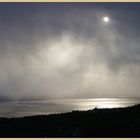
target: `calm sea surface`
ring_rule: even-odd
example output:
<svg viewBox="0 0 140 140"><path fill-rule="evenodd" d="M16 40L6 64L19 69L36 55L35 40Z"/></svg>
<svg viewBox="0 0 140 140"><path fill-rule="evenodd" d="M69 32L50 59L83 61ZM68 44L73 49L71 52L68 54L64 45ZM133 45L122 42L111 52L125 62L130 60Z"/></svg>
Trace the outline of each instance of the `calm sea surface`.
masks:
<svg viewBox="0 0 140 140"><path fill-rule="evenodd" d="M106 98L98 98L96 99L70 99L56 100L38 101L25 101L7 102L0 102L0 117L17 117L34 115L38 115L56 113L69 112L73 110L85 110L94 109L95 107L100 108L110 108L125 107L132 106L140 103L140 99L128 99Z"/></svg>

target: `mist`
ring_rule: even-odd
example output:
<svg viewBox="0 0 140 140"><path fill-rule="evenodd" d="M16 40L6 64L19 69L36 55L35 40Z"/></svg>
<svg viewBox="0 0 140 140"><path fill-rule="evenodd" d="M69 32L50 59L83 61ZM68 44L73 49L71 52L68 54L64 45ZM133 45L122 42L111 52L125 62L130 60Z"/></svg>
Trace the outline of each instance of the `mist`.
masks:
<svg viewBox="0 0 140 140"><path fill-rule="evenodd" d="M0 97L4 97L16 100L54 99L89 98L139 98L140 82L140 42L139 37L140 33L138 29L140 22L140 14L136 11L140 9L140 4L133 4L130 8L130 3L117 4L113 3L50 3L1 3L0 6ZM103 23L102 18L107 15L110 19L110 23Z"/></svg>

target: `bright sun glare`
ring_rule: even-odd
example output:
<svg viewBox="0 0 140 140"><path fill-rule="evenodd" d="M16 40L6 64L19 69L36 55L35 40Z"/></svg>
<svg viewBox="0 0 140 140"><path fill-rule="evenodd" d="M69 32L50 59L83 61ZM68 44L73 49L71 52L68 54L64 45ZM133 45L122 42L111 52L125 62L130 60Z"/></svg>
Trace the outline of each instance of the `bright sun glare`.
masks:
<svg viewBox="0 0 140 140"><path fill-rule="evenodd" d="M109 17L105 16L104 18L103 16L103 21L105 22L109 22Z"/></svg>

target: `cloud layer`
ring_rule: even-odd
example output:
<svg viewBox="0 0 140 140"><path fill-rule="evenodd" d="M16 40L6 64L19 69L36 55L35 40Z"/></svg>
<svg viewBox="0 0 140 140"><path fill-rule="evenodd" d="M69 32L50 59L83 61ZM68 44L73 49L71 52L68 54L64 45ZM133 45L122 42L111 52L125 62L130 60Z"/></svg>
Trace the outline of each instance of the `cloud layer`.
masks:
<svg viewBox="0 0 140 140"><path fill-rule="evenodd" d="M137 12L140 8L140 4L128 4L99 3L84 4L72 3L67 4L65 3L35 4L31 3L17 4L7 4L0 4L0 86L0 95L9 97L16 100L23 99L46 99L69 98L91 98L104 97L133 98L139 98L139 92L140 88L139 84L140 80L140 46L139 35L140 33L138 29L140 22L139 18L140 16ZM102 17L106 15L110 17L110 23L103 23ZM130 7L135 10L130 11ZM108 7L112 4L112 8Z"/></svg>

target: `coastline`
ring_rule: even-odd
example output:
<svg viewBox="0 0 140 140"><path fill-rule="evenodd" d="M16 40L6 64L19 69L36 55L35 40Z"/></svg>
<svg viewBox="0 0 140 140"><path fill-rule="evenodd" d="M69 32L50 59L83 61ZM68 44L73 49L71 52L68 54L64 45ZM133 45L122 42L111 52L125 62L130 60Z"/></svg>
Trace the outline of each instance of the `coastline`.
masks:
<svg viewBox="0 0 140 140"><path fill-rule="evenodd" d="M39 138L48 137L58 137L56 138L65 137L79 137L77 138L85 137L89 137L93 138L100 137L106 138L108 137L115 138L128 137L126 138L133 137L140 137L140 104L130 107L122 108L104 109L100 109L96 108L92 110L84 111L74 111L66 113L57 114L43 115L31 116L27 117L13 118L0 118L0 137L8 137L12 138L19 137L23 138L26 137L41 137Z"/></svg>

